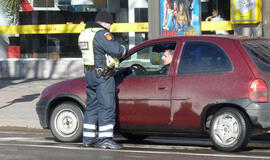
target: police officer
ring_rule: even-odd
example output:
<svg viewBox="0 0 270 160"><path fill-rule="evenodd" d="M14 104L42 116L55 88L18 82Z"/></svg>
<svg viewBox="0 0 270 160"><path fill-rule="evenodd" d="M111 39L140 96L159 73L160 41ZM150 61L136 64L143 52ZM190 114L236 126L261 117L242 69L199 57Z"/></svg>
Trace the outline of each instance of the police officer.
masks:
<svg viewBox="0 0 270 160"><path fill-rule="evenodd" d="M95 147L109 149L121 149L123 146L117 143L113 140L113 131L115 123L115 81L113 76L115 67L117 67L119 63L118 59L124 56L126 52L126 48L114 39L113 35L109 32L111 24L113 23L113 18L111 14L102 10L96 15L95 22L95 26L86 25L86 29L79 34L79 46L81 50L84 63L86 84L87 104L84 115L83 132L83 143L85 147Z"/></svg>

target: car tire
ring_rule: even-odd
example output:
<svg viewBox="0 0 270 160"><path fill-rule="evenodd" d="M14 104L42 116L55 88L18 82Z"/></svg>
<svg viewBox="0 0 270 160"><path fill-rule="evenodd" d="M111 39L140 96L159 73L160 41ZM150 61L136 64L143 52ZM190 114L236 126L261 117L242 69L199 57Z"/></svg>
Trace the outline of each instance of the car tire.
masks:
<svg viewBox="0 0 270 160"><path fill-rule="evenodd" d="M64 142L72 142L81 141L82 137L83 116L83 113L79 106L75 103L71 102L66 102L59 104L53 111L50 120L50 125L51 131L54 137L58 140Z"/></svg>
<svg viewBox="0 0 270 160"><path fill-rule="evenodd" d="M210 136L213 143L215 149L222 151L229 152L238 151L242 149L246 146L249 141L251 133L251 126L249 121L247 117L244 113L237 109L228 107L229 108L223 108L214 114L212 121L211 119L210 130Z"/></svg>
<svg viewBox="0 0 270 160"><path fill-rule="evenodd" d="M129 141L134 142L138 142L142 141L148 137L149 136L143 135L137 135L129 133L121 133L121 135Z"/></svg>

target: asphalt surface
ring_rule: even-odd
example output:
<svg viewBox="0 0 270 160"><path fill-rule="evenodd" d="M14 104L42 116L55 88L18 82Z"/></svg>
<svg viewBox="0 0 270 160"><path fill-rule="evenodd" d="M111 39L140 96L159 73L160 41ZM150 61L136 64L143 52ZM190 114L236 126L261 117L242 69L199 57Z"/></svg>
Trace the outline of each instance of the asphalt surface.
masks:
<svg viewBox="0 0 270 160"><path fill-rule="evenodd" d="M43 89L52 84L65 80L63 79L50 79L46 80L34 79L0 79L0 127L19 127L41 129L38 118L35 108L38 101L41 93Z"/></svg>
<svg viewBox="0 0 270 160"><path fill-rule="evenodd" d="M251 141L247 148L242 151L229 153L223 152L219 152L213 149L209 138L199 138L177 137L162 137L150 136L143 141L133 142L127 140L121 136L116 136L115 139L117 142L122 144L124 148L120 150L107 150L90 147L83 147L81 142L73 143L63 143L56 141L48 130L31 129L25 130L5 128L0 128L0 160L50 160L59 159L72 160L76 159L83 160L139 160L160 160L164 159L175 160L247 160L270 160L270 145L269 141L256 140Z"/></svg>

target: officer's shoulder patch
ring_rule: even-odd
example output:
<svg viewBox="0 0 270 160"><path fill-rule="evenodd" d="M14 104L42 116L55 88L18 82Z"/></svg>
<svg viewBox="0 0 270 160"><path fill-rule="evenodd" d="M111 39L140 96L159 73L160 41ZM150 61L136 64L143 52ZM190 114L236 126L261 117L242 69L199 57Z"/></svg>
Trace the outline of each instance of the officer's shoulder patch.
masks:
<svg viewBox="0 0 270 160"><path fill-rule="evenodd" d="M103 35L107 38L106 39L110 41L111 39L112 41L112 35L108 32L107 32Z"/></svg>

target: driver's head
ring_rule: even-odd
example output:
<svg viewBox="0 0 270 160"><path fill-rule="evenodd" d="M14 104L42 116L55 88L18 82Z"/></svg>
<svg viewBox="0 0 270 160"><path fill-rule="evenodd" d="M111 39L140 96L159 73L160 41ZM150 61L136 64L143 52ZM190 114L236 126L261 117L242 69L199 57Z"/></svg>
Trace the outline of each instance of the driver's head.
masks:
<svg viewBox="0 0 270 160"><path fill-rule="evenodd" d="M166 65L170 64L172 60L174 52L174 50L168 49L166 49L163 56L162 55L163 64Z"/></svg>

